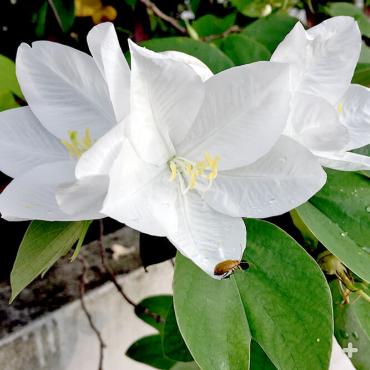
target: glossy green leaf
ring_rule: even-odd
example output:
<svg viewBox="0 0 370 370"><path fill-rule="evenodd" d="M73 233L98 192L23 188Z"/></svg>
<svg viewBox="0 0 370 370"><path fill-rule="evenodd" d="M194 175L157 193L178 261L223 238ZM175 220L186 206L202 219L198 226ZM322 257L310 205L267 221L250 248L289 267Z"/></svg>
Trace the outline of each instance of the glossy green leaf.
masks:
<svg viewBox="0 0 370 370"><path fill-rule="evenodd" d="M253 338L263 349L275 366L280 369L296 369L302 370L323 369L328 367L331 351L331 341L333 332L332 323L332 309L330 293L325 279L319 267L299 244L287 234L276 226L263 221L249 220L247 224L248 228L248 244L243 258L252 265L246 273L235 274Z"/></svg>
<svg viewBox="0 0 370 370"><path fill-rule="evenodd" d="M233 61L235 65L241 65L263 60L270 60L271 54L267 48L258 42L248 37L241 35L230 35L222 40L219 46L224 53Z"/></svg>
<svg viewBox="0 0 370 370"><path fill-rule="evenodd" d="M68 32L72 26L74 22L75 16L74 0L48 0L51 7L58 23L63 32Z"/></svg>
<svg viewBox="0 0 370 370"><path fill-rule="evenodd" d="M252 341L251 346L251 360L250 369L253 370L276 370L276 368L272 363L261 347L254 341Z"/></svg>
<svg viewBox="0 0 370 370"><path fill-rule="evenodd" d="M269 0L231 0L231 2L240 12L246 16L256 18L265 16L267 12L270 13L272 9L271 10L271 6L273 1Z"/></svg>
<svg viewBox="0 0 370 370"><path fill-rule="evenodd" d="M15 95L22 99L24 99L16 77L15 68L15 63L7 57L0 55L0 89L5 90L9 90Z"/></svg>
<svg viewBox="0 0 370 370"><path fill-rule="evenodd" d="M203 16L192 22L192 26L200 37L204 37L212 35L217 35L221 34L227 30L235 24L236 13L232 13L223 18L219 18L212 14L208 14Z"/></svg>
<svg viewBox="0 0 370 370"><path fill-rule="evenodd" d="M180 333L176 319L174 308L172 303L167 314L165 323L163 331L163 336L162 340L163 350L166 356L174 360L184 362L189 362L194 360L190 353Z"/></svg>
<svg viewBox="0 0 370 370"><path fill-rule="evenodd" d="M362 64L366 64L370 63L370 47L364 44L362 44L360 56L358 62L358 63Z"/></svg>
<svg viewBox="0 0 370 370"><path fill-rule="evenodd" d="M48 11L49 4L47 0L41 5L41 6L35 17L35 33L37 37L41 38L43 37L45 33L46 19Z"/></svg>
<svg viewBox="0 0 370 370"><path fill-rule="evenodd" d="M366 36L370 38L370 23L367 17L364 13L362 9L356 5L345 2L335 2L330 3L324 8L327 14L331 16L350 16L354 18L358 23L361 33Z"/></svg>
<svg viewBox="0 0 370 370"><path fill-rule="evenodd" d="M84 222L55 222L33 221L27 230L19 248L17 255L11 274L10 279L12 291L11 301L30 283L39 275L50 268L58 259L68 253L79 238L84 227Z"/></svg>
<svg viewBox="0 0 370 370"><path fill-rule="evenodd" d="M221 51L217 47L203 42L184 37L171 37L167 38L161 38L149 40L141 43L141 45L157 52L173 50L183 52L191 55L201 60L215 73L217 73L233 66L233 62Z"/></svg>
<svg viewBox="0 0 370 370"><path fill-rule="evenodd" d="M182 335L193 357L202 370L213 370L217 369L230 370L244 370L249 368L249 349L251 338L243 306L236 283L234 278L221 281L215 280L207 275L189 260L178 253L176 260L174 283L174 302L177 320Z"/></svg>
<svg viewBox="0 0 370 370"><path fill-rule="evenodd" d="M332 292L335 323L335 335L338 342L342 348L347 348L350 341L354 347L358 349L357 353L353 353L352 361L357 370L368 370L370 366L370 303L359 297L355 293L351 293L349 297L349 304L344 304L338 281L333 281L330 285Z"/></svg>
<svg viewBox="0 0 370 370"><path fill-rule="evenodd" d="M148 365L158 369L168 370L172 368L176 363L175 361L169 359L163 354L161 340L161 335L151 335L138 340L130 346L126 353L127 356L134 360Z"/></svg>
<svg viewBox="0 0 370 370"><path fill-rule="evenodd" d="M275 50L278 45L285 37L290 31L298 21L297 19L287 15L283 13L274 13L274 14L257 20L252 23L245 28L242 33L243 34L257 41L262 44L271 52Z"/></svg>
<svg viewBox="0 0 370 370"><path fill-rule="evenodd" d="M220 281L210 278L186 258L177 255L174 282L174 299L176 315L180 330L188 347L194 358L203 370L214 370L218 362L224 364L224 369L247 369L245 355L248 351L249 339L245 337L248 325L254 340L261 346L272 362L279 369L288 369L307 370L328 368L330 358L333 330L331 297L325 278L317 264L290 236L274 225L263 221L248 220L248 244L243 258L250 263L250 268L245 272L236 272L230 279ZM240 312L239 299L243 303L244 313Z"/></svg>
<svg viewBox="0 0 370 370"><path fill-rule="evenodd" d="M366 63L364 64L359 64L357 65L352 79L352 83L354 83L369 87L370 85L370 63Z"/></svg>
<svg viewBox="0 0 370 370"><path fill-rule="evenodd" d="M363 279L370 281L370 255L368 248L370 237L370 185L369 181L365 176L355 173L328 170L328 179L324 188L307 203L297 208L298 213L307 226L321 243L350 269Z"/></svg>
<svg viewBox="0 0 370 370"><path fill-rule="evenodd" d="M0 111L3 111L9 109L14 108L19 106L17 102L15 100L13 94L9 90L1 89L0 90Z"/></svg>
<svg viewBox="0 0 370 370"><path fill-rule="evenodd" d="M182 363L178 362L180 363L175 364L171 369L172 370L200 370L199 366L194 362Z"/></svg>
<svg viewBox="0 0 370 370"><path fill-rule="evenodd" d="M171 295L160 295L158 296L149 297L144 299L136 306L135 311L136 315L145 322L153 327L159 331L162 331L166 317L169 310L172 305L173 300Z"/></svg>

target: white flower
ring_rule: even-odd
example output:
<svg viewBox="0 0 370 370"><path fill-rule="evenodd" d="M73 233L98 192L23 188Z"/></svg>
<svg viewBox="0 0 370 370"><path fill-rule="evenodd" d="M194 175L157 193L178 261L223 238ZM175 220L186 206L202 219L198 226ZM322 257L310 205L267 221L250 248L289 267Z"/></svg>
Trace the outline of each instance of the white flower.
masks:
<svg viewBox="0 0 370 370"><path fill-rule="evenodd" d="M145 233L168 237L179 250L212 276L215 265L224 260L241 258L246 242L246 230L241 217L267 217L283 213L303 203L322 187L325 181L325 174L318 162L310 152L292 139L281 136L288 114L290 96L282 88L289 72L286 66L278 63L262 62L230 69L203 81L192 67L167 55L155 53L131 44L131 95L129 123L123 127L119 125L108 133L85 154L75 170L78 178L109 172L110 183L107 197L102 208L103 213ZM124 140L117 146L118 131ZM112 166L112 158L116 158Z"/></svg>
<svg viewBox="0 0 370 370"><path fill-rule="evenodd" d="M14 179L0 196L0 209L3 218L10 219L74 220L98 218L103 216L99 213L108 185L108 177L103 174L77 181L74 174L76 164L85 151L91 147L95 141L127 116L129 109L129 94L130 72L111 25L103 24L94 28L88 36L89 47L94 58L72 48L55 43L43 41L33 43L32 48L25 44L19 46L16 62L17 77L29 106L10 110L0 113L0 169ZM67 213L62 210L57 203L56 196L60 192L61 202L67 197L74 205L74 209Z"/></svg>
<svg viewBox="0 0 370 370"><path fill-rule="evenodd" d="M350 150L364 146L370 143L370 89L350 83L358 60L361 48L361 35L357 24L351 17L333 17L306 31L299 22L277 48L270 60L277 62L289 63L292 67L291 88L293 92L292 110L289 121L284 133L298 140L313 152L320 160L324 166L343 170L351 170L370 169L370 158L349 152Z"/></svg>

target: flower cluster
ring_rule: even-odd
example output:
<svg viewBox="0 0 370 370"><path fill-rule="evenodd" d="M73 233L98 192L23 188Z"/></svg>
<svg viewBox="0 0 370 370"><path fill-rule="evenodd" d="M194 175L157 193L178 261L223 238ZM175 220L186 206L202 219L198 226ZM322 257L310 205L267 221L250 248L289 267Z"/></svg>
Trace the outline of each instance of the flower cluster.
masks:
<svg viewBox="0 0 370 370"><path fill-rule="evenodd" d="M242 217L263 218L282 214L304 203L325 185L326 175L322 166L345 170L370 169L370 158L349 151L370 143L370 93L368 88L350 84L361 47L361 36L356 22L350 17L335 17L307 31L298 23L276 50L270 62L259 62L232 68L215 75L200 60L178 52L155 53L130 42L131 70L123 56L113 25L106 23L93 27L88 36L88 43L92 56L62 45L50 42L34 42L31 47L23 44L19 47L16 63L18 80L29 105L0 113L0 170L15 178L0 196L0 210L4 219L78 220L93 219L109 216L144 233L168 237L178 250L210 275L214 277L214 267L224 260L240 260L246 244L246 231Z"/></svg>

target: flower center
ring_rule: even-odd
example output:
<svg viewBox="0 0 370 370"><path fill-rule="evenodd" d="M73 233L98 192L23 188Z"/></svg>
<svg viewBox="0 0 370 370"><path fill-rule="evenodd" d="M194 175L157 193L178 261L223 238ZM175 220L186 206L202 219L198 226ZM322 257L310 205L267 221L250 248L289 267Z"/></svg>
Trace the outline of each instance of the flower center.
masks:
<svg viewBox="0 0 370 370"><path fill-rule="evenodd" d="M173 157L168 163L171 173L169 181L174 181L178 177L183 188L183 193L184 193L197 187L200 190L208 190L214 180L218 174L218 169L220 158L219 156L212 157L208 152L206 152L203 160L198 162L194 162L182 157ZM199 182L200 179L206 180L209 184L204 188L204 181Z"/></svg>
<svg viewBox="0 0 370 370"><path fill-rule="evenodd" d="M65 140L61 140L62 144L66 147L71 157L74 158L79 159L83 153L89 149L92 145L93 143L91 137L90 129L86 127L84 137L80 139L77 131L68 131L69 141Z"/></svg>

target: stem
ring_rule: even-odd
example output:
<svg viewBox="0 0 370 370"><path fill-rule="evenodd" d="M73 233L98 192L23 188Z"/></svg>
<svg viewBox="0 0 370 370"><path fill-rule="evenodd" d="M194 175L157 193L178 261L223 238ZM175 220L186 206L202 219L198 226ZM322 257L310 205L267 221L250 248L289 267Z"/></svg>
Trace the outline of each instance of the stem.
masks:
<svg viewBox="0 0 370 370"><path fill-rule="evenodd" d="M90 313L87 308L85 304L84 298L86 281L87 265L85 261L82 256L78 256L81 263L82 269L82 273L80 279L80 300L82 309L88 321L91 328L94 332L99 342L99 357L98 370L103 370L103 363L104 349L106 346L104 341L99 330L96 326Z"/></svg>
<svg viewBox="0 0 370 370"><path fill-rule="evenodd" d="M141 4L142 3L156 15L163 20L167 22L180 32L184 34L186 34L186 29L182 26L179 23L176 19L162 12L152 1L148 0L140 0Z"/></svg>
<svg viewBox="0 0 370 370"><path fill-rule="evenodd" d="M370 302L370 298L363 290L356 287L352 282L346 273L344 271L342 272L338 272L337 275L338 277L344 284L349 290L355 293L359 296L364 299L368 302Z"/></svg>
<svg viewBox="0 0 370 370"><path fill-rule="evenodd" d="M101 219L99 222L99 249L103 271L107 273L110 280L114 285L118 292L124 300L136 309L136 311L143 313L148 316L152 318L159 323L163 323L166 321L161 316L152 312L145 307L135 303L131 298L126 295L121 286L118 282L116 277L114 273L110 268L106 261L105 255L104 242L103 244L104 228L103 222Z"/></svg>

